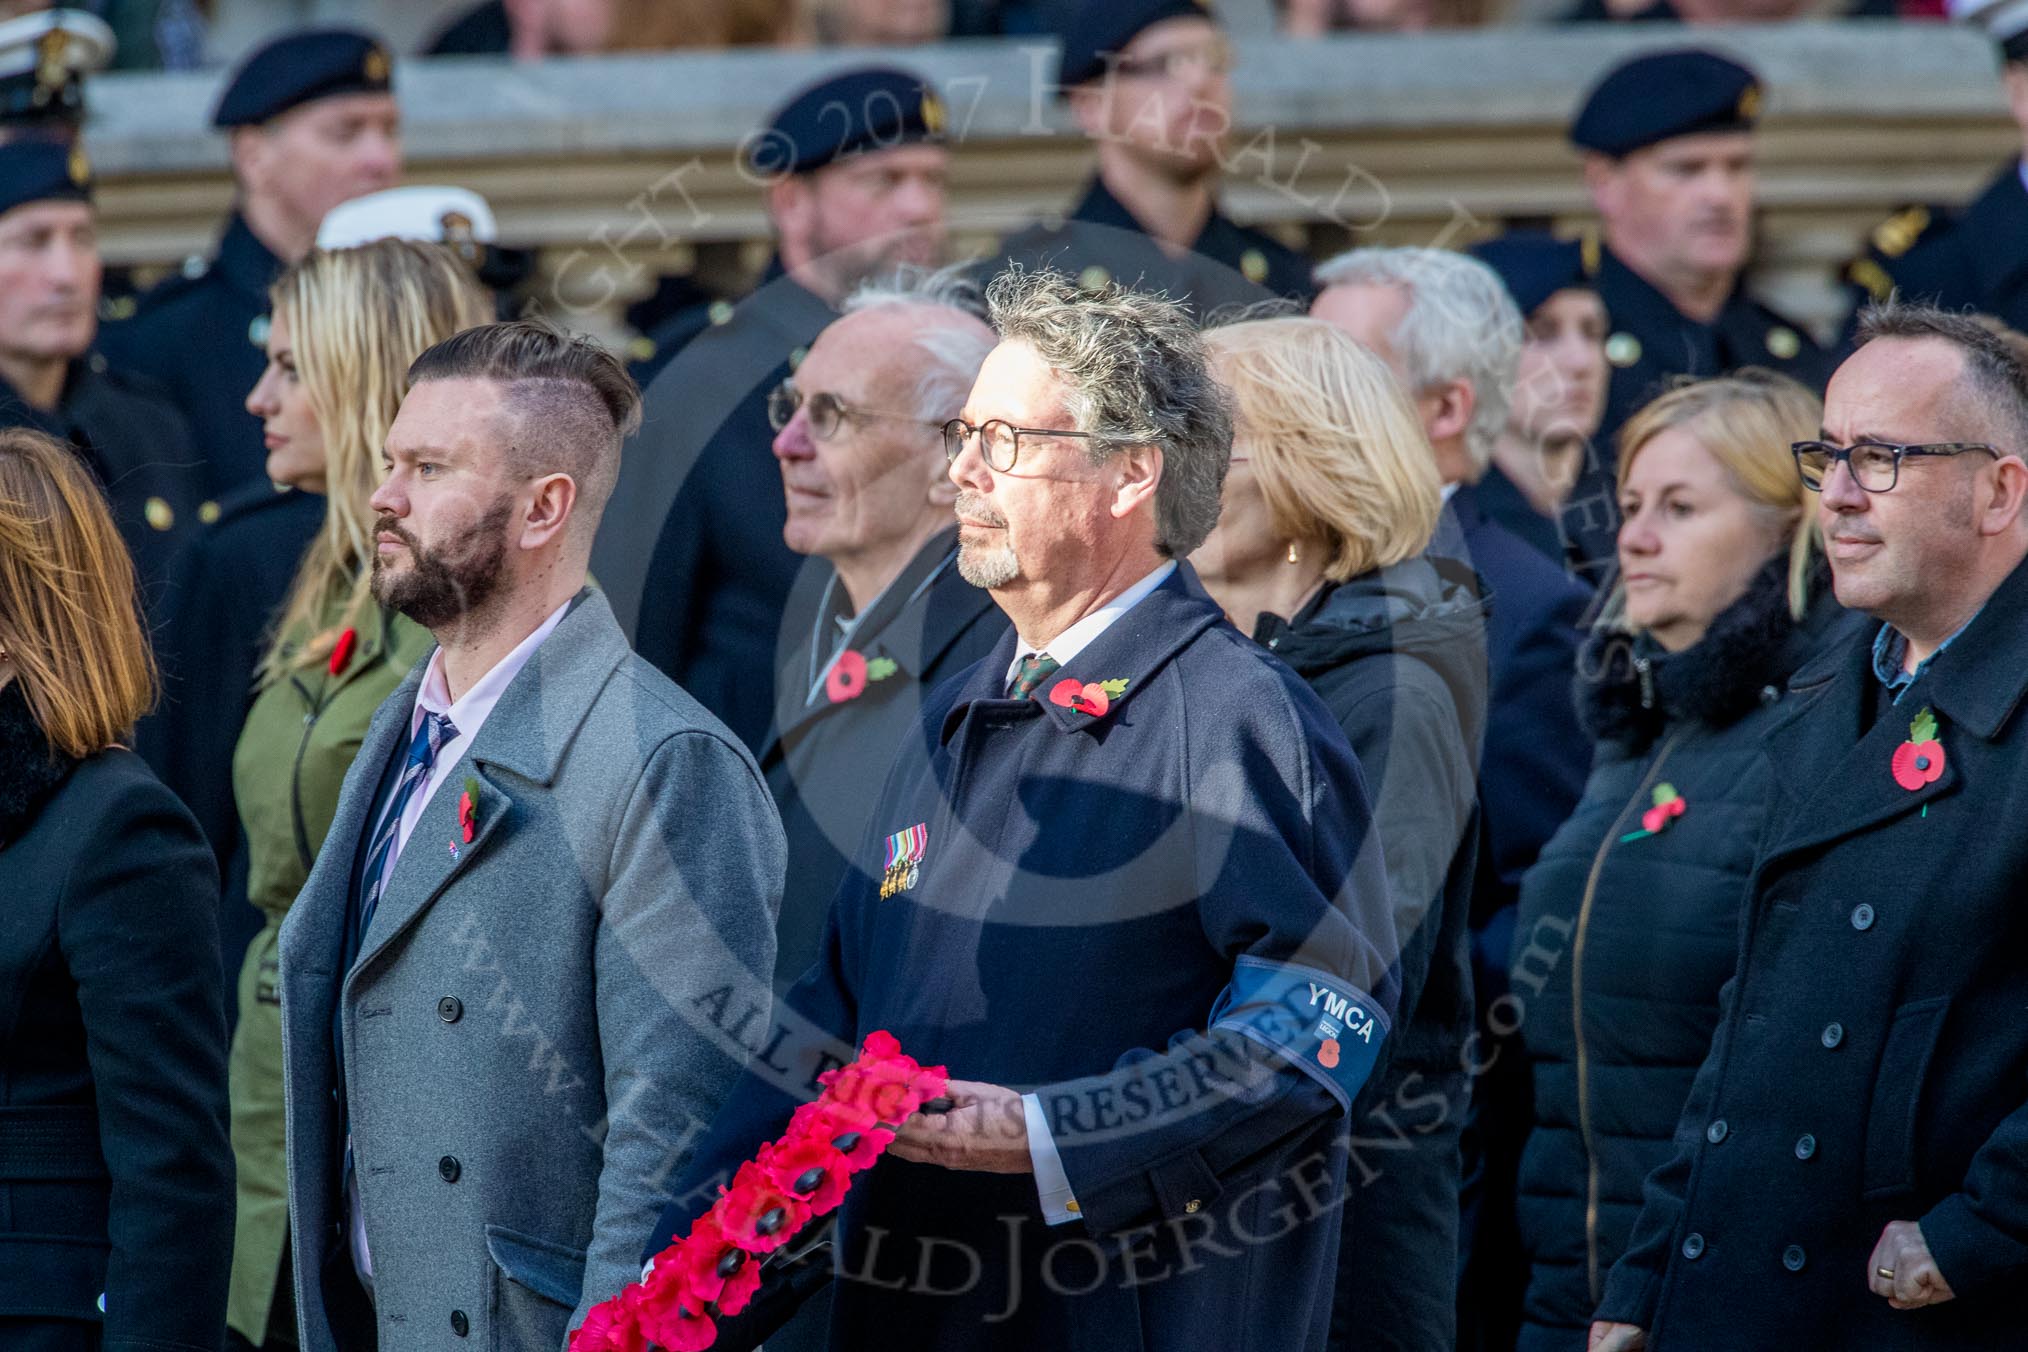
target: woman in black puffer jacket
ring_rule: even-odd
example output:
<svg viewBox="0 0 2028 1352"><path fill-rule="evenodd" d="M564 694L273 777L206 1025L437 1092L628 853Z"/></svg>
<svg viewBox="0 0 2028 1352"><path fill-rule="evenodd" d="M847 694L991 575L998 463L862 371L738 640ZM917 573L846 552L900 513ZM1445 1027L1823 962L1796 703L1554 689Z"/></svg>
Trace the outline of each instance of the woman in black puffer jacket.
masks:
<svg viewBox="0 0 2028 1352"><path fill-rule="evenodd" d="M1770 783L1759 736L1790 675L1827 635L1852 620L1837 608L1812 548L1812 520L1787 446L1817 434L1821 409L1813 395L1785 377L1752 371L1674 389L1638 413L1621 433L1619 584L1579 662L1579 714L1596 743L1594 768L1579 806L1523 879L1512 976L1534 1082L1534 1125L1522 1158L1518 1212L1529 1268L1519 1352L1582 1352L1606 1274L1622 1250L1639 1211L1643 1177L1667 1158L1681 1108L1716 1027L1719 989L1734 971L1740 915Z"/></svg>

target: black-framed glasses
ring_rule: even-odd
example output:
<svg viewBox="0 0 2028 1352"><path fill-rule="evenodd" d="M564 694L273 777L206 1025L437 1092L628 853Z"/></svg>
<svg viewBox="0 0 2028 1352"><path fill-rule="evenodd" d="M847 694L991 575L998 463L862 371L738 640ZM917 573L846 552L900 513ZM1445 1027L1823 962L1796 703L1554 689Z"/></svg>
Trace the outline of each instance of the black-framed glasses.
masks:
<svg viewBox="0 0 2028 1352"><path fill-rule="evenodd" d="M1111 439L1099 434L1075 431L1017 426L997 418L975 426L957 417L942 425L941 431L947 460L954 462L974 437L978 437L981 457L990 469L1002 473L1011 471L1019 456L1022 437L1055 437L1107 442Z"/></svg>
<svg viewBox="0 0 2028 1352"><path fill-rule="evenodd" d="M1903 459L1910 457L1948 457L1979 450L1999 458L2004 452L1985 443L1898 444L1862 441L1845 448L1826 441L1793 442L1791 447L1802 482L1809 491L1822 492L1823 485L1837 463L1844 462L1859 487L1870 493L1885 493L1895 488Z"/></svg>
<svg viewBox="0 0 2028 1352"><path fill-rule="evenodd" d="M939 425L910 414L852 407L830 392L820 392L806 397L790 379L785 379L770 392L767 402L769 424L777 433L786 427L799 409L808 404L808 419L812 436L819 440L829 440L845 418L900 421L934 429Z"/></svg>

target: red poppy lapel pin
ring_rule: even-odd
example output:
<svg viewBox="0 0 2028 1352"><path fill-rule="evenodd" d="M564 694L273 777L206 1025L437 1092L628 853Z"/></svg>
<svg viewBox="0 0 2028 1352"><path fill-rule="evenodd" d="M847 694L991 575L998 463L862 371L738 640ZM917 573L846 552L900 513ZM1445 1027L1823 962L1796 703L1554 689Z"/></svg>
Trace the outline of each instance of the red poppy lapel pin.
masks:
<svg viewBox="0 0 2028 1352"><path fill-rule="evenodd" d="M1124 693L1129 683L1128 678L1118 678L1096 683L1081 683L1074 678L1067 677L1051 688L1049 698L1052 703L1096 718L1105 716L1111 707L1111 701Z"/></svg>
<svg viewBox="0 0 2028 1352"><path fill-rule="evenodd" d="M463 842L469 844L474 840L477 824L477 809L480 787L476 779L468 776L464 781L463 789L457 805L457 818Z"/></svg>
<svg viewBox="0 0 2028 1352"><path fill-rule="evenodd" d="M1945 751L1938 740L1938 724L1932 711L1925 706L1911 722L1910 739L1896 748L1891 761L1891 768L1894 780L1904 790L1914 792L1939 779L1944 772L1946 763Z"/></svg>
<svg viewBox="0 0 2028 1352"><path fill-rule="evenodd" d="M357 630L348 626L339 635L330 653L328 664L328 671L331 676L339 676L347 669L353 657L357 644Z"/></svg>
<svg viewBox="0 0 2028 1352"><path fill-rule="evenodd" d="M1655 786L1651 794L1651 806L1642 813L1642 829L1620 837L1620 844L1663 833L1675 820L1687 814L1689 804L1670 783L1663 783Z"/></svg>
<svg viewBox="0 0 2028 1352"><path fill-rule="evenodd" d="M848 649L839 654L826 676L824 688L831 703L847 702L862 695L869 685L892 677L898 670L898 664L892 658L880 657L869 660L861 653Z"/></svg>

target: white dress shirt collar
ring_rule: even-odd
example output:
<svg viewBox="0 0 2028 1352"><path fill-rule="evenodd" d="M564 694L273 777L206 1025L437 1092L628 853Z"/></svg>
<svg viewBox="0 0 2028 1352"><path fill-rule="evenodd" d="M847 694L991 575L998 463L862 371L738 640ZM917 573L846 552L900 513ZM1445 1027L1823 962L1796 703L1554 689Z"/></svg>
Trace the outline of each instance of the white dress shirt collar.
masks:
<svg viewBox="0 0 2028 1352"><path fill-rule="evenodd" d="M1078 621L1062 634L1039 647L1017 642L1016 656L1008 669L1006 680L1011 685L1023 659L1044 652L1061 667L1066 666L1114 623L1165 581L1177 569L1175 560L1166 560L1154 570L1091 614Z"/></svg>

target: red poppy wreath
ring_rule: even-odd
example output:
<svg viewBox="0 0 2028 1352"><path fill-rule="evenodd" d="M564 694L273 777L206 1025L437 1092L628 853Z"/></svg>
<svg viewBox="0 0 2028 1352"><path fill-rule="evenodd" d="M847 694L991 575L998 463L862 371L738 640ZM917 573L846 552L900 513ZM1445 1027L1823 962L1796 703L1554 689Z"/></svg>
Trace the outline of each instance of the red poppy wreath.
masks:
<svg viewBox="0 0 2028 1352"><path fill-rule="evenodd" d="M924 1067L904 1054L894 1036L879 1030L867 1036L858 1060L818 1077L823 1093L794 1112L786 1133L740 1167L713 1206L694 1221L690 1231L657 1254L645 1278L591 1309L570 1340L570 1352L646 1352L651 1346L671 1352L700 1352L715 1343L718 1318L742 1313L760 1289L763 1264L810 1221L834 1211L848 1193L852 1176L871 1167L895 1137L898 1124L945 1091L948 1076L944 1066Z"/></svg>

